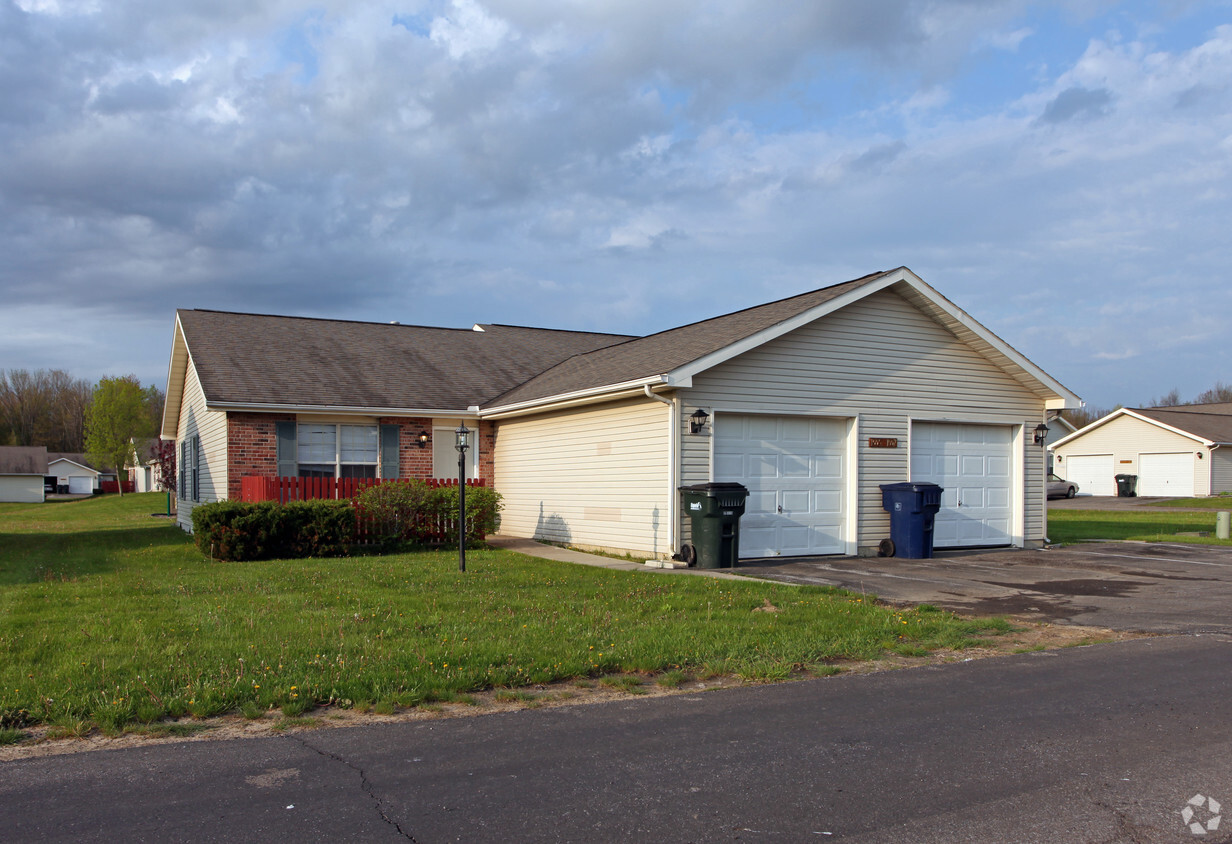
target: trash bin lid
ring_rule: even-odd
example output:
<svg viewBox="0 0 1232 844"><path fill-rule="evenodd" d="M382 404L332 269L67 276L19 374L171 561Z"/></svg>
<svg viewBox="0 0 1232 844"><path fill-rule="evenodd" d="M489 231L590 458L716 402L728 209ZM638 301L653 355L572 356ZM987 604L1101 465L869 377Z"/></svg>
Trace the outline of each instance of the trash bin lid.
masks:
<svg viewBox="0 0 1232 844"><path fill-rule="evenodd" d="M677 489L683 492L703 493L713 496L724 494L733 494L737 493L747 495L749 490L742 484L733 482L708 482L682 486Z"/></svg>
<svg viewBox="0 0 1232 844"><path fill-rule="evenodd" d="M883 484L879 485L882 491L897 492L925 492L933 490L941 491L944 489L937 484L929 482L897 482L899 483Z"/></svg>

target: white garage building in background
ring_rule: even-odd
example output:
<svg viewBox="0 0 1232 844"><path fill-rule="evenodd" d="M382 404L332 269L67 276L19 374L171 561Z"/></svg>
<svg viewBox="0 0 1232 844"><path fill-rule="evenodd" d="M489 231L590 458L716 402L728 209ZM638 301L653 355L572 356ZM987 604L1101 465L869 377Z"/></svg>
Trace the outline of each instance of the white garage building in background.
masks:
<svg viewBox="0 0 1232 844"><path fill-rule="evenodd" d="M1122 408L1059 440L1052 447L1055 474L1079 484L1081 494L1108 496L1117 495L1116 474L1138 475L1136 491L1139 496L1178 497L1206 496L1232 491L1232 402L1156 408Z"/></svg>

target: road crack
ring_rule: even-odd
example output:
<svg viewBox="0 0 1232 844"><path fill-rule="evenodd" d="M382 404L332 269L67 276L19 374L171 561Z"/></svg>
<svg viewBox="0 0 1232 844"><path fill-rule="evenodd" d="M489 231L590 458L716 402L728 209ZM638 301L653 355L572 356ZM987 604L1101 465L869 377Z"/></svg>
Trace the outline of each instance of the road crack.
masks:
<svg viewBox="0 0 1232 844"><path fill-rule="evenodd" d="M395 829L397 833L407 840L416 844L416 839L386 812L386 802L377 792L363 769L345 758L313 745L305 738L292 732L285 737L300 743L303 747L331 760L341 764L359 774L362 791L371 798L379 816L383 821Z"/></svg>

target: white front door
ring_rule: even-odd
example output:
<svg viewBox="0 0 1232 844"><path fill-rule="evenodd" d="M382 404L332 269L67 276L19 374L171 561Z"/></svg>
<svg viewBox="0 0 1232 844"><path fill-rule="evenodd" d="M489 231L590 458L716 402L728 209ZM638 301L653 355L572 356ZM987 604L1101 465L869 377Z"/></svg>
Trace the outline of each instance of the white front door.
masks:
<svg viewBox="0 0 1232 844"><path fill-rule="evenodd" d="M1054 472L1059 476L1078 485L1080 493L1098 496L1116 496L1117 492L1113 454L1104 455L1076 455L1068 456L1054 465Z"/></svg>
<svg viewBox="0 0 1232 844"><path fill-rule="evenodd" d="M716 413L714 423L714 481L743 483L749 490L745 513L740 522L740 557L745 558L773 556L842 554L846 552L845 506L847 419L720 413Z"/></svg>
<svg viewBox="0 0 1232 844"><path fill-rule="evenodd" d="M1014 503L1012 461L1013 428L1006 426L949 423L915 422L911 428L911 482L934 482L942 487L941 508L934 521L934 547L961 547L1011 544Z"/></svg>
<svg viewBox="0 0 1232 844"><path fill-rule="evenodd" d="M1140 454L1138 462L1139 476L1136 489L1139 496L1192 497L1194 493L1194 466L1195 458L1192 452L1164 453Z"/></svg>

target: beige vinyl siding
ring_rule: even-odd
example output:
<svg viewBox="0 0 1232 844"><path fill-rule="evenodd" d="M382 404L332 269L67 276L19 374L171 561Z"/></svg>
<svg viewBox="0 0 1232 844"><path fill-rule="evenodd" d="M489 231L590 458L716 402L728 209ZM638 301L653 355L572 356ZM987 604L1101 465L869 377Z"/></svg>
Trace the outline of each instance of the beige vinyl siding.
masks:
<svg viewBox="0 0 1232 844"><path fill-rule="evenodd" d="M1142 454L1182 453L1207 453L1206 446L1194 439L1127 415L1121 415L1054 449L1054 456L1060 458L1055 464L1054 472L1064 477L1065 460L1072 455L1101 454L1112 454L1114 474L1140 474L1138 457ZM1207 496L1211 489L1211 471L1205 458L1201 460L1194 459L1194 495Z"/></svg>
<svg viewBox="0 0 1232 844"><path fill-rule="evenodd" d="M12 475L0 476L0 502L29 503L40 503L44 501L44 481L42 476Z"/></svg>
<svg viewBox="0 0 1232 844"><path fill-rule="evenodd" d="M670 460L669 428L671 408L663 403L642 399L586 407L498 422L494 457L496 490L503 496L501 534L652 555L670 554L669 496Z"/></svg>
<svg viewBox="0 0 1232 844"><path fill-rule="evenodd" d="M177 489L177 522L186 530L191 530L191 511L195 503L215 502L226 498L227 484L227 428L225 412L207 410L204 395L191 359L188 364L178 423L176 456L179 461L179 443L192 436L200 436L200 502L184 500L190 490Z"/></svg>
<svg viewBox="0 0 1232 844"><path fill-rule="evenodd" d="M1222 446L1211 449L1208 453L1210 461L1211 481L1211 494L1219 494L1225 492L1232 492L1232 447Z"/></svg>
<svg viewBox="0 0 1232 844"><path fill-rule="evenodd" d="M695 409L814 415L855 419L856 453L857 516L857 544L863 554L889 533L888 515L882 508L879 484L909 480L909 430L911 421L954 421L1012 426L1025 513L1021 539L1034 544L1044 539L1043 449L1029 444L1029 431L1044 418L1043 400L895 293L884 290L694 377L692 388L682 391L682 420ZM709 438L688 435L682 432L682 485L710 480ZM868 448L868 438L898 438L897 449Z"/></svg>

